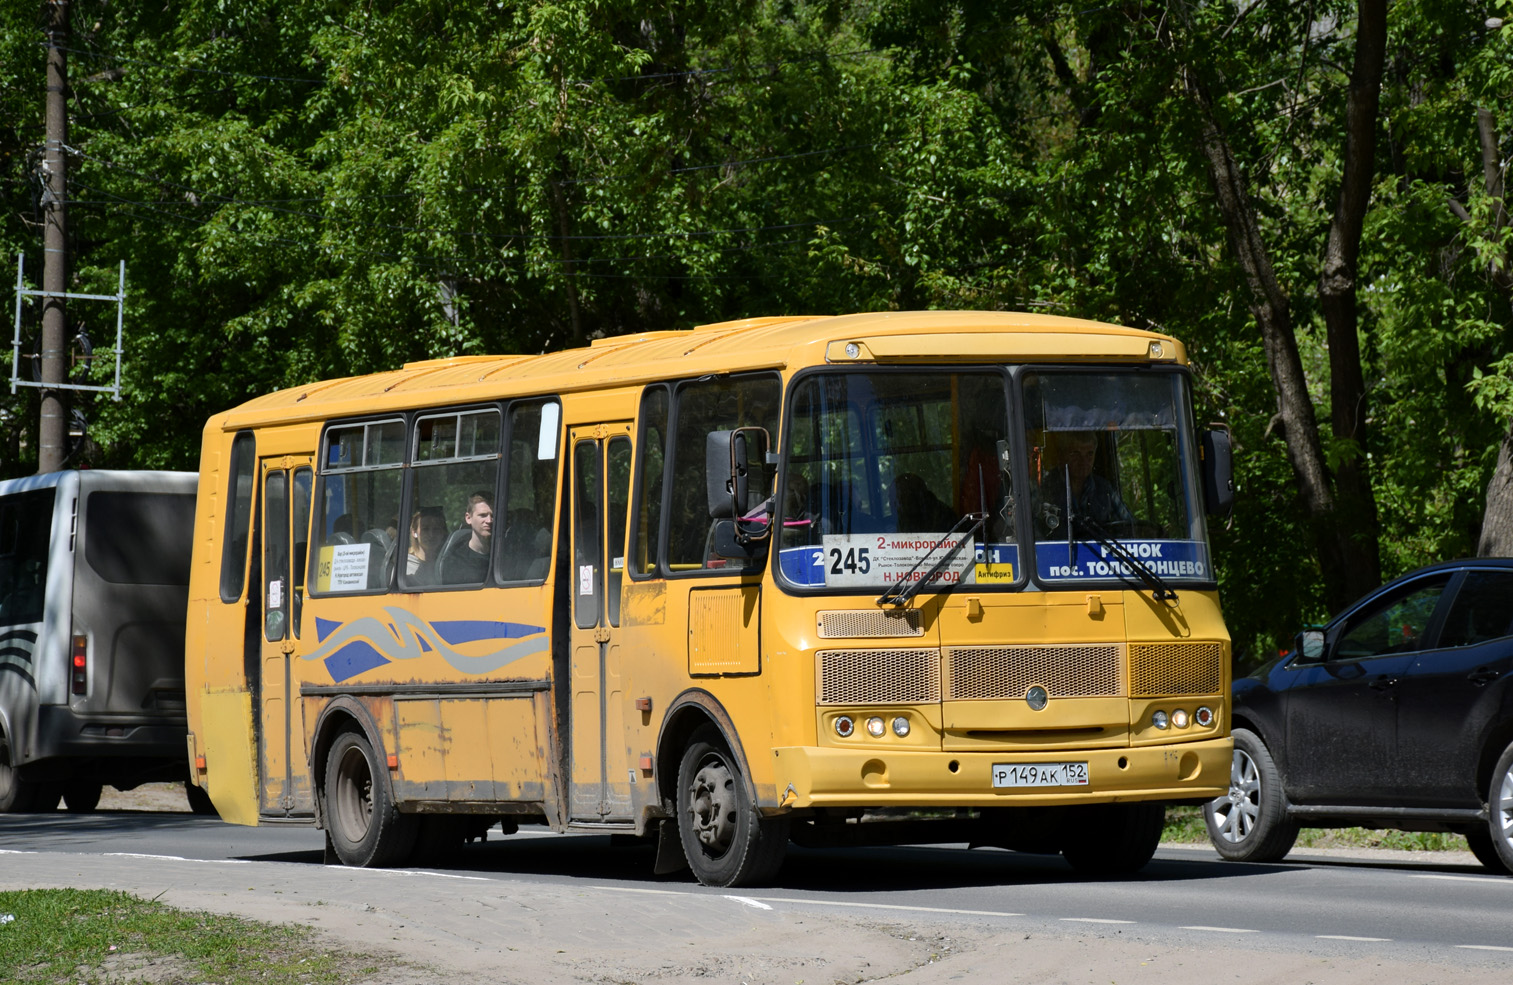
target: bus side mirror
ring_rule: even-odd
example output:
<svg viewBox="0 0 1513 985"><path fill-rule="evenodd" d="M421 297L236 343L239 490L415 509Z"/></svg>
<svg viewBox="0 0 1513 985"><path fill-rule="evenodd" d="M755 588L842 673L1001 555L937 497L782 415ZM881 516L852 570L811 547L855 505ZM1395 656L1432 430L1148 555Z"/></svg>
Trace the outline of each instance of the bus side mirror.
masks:
<svg viewBox="0 0 1513 985"><path fill-rule="evenodd" d="M768 435L764 428L748 427L709 433L706 443L706 480L709 515L715 519L740 519L762 506L768 495L767 466Z"/></svg>
<svg viewBox="0 0 1513 985"><path fill-rule="evenodd" d="M1227 429L1209 429L1200 434L1200 452L1202 463L1203 486L1206 512L1211 515L1226 515L1232 510L1234 503L1234 489L1231 452L1231 437Z"/></svg>

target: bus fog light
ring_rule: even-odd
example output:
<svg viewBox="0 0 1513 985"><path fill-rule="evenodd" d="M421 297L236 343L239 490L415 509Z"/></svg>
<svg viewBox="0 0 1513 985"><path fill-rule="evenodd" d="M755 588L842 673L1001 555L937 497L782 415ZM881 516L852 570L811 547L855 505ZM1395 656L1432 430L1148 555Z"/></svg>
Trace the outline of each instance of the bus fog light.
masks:
<svg viewBox="0 0 1513 985"><path fill-rule="evenodd" d="M842 738L848 738L854 733L854 721L850 716L840 715L835 718L834 723L834 728L838 736Z"/></svg>
<svg viewBox="0 0 1513 985"><path fill-rule="evenodd" d="M1189 717L1186 711L1182 709L1178 709L1172 713L1171 719L1174 726L1179 729L1185 729L1189 724Z"/></svg>
<svg viewBox="0 0 1513 985"><path fill-rule="evenodd" d="M1214 713L1208 706L1200 706L1196 711L1194 715L1194 720L1197 725L1204 728L1212 727L1214 720Z"/></svg>
<svg viewBox="0 0 1513 985"><path fill-rule="evenodd" d="M1167 713L1159 710L1152 713L1151 720L1155 728L1162 730L1167 729L1169 724Z"/></svg>
<svg viewBox="0 0 1513 985"><path fill-rule="evenodd" d="M867 732L873 737L878 738L882 737L886 731L886 726L882 717L872 717L867 720L866 725Z"/></svg>
<svg viewBox="0 0 1513 985"><path fill-rule="evenodd" d="M895 735L901 738L909 736L910 730L910 725L909 720L905 717L900 716L893 719L892 723L892 729Z"/></svg>

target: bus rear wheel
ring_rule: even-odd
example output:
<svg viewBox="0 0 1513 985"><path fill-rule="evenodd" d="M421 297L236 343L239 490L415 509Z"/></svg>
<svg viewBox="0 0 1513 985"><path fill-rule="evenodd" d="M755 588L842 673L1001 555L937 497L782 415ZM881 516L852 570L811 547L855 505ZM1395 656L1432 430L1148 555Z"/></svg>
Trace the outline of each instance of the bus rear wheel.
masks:
<svg viewBox="0 0 1513 985"><path fill-rule="evenodd" d="M677 827L684 854L697 880L705 886L726 887L760 884L771 879L781 867L788 840L788 818L763 818L751 801L741 767L716 728L706 725L693 734L679 764L677 783Z"/></svg>
<svg viewBox="0 0 1513 985"><path fill-rule="evenodd" d="M382 765L365 736L355 731L344 731L335 738L328 754L325 781L325 822L335 855L346 865L360 867L384 867L405 859L415 844L417 828L415 815L401 814L394 803Z"/></svg>

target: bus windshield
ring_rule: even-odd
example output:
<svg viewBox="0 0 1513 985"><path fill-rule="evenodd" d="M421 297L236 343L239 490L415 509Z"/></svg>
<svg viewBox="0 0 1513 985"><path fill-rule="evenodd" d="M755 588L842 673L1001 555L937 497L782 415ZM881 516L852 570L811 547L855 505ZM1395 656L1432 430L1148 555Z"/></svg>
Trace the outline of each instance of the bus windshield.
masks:
<svg viewBox="0 0 1513 985"><path fill-rule="evenodd" d="M1018 406L1011 399L1009 373L990 370L914 371L880 370L816 374L796 380L790 399L776 540L780 575L793 587L873 591L927 578L936 589L959 584L1022 586L1031 570L1040 583L1141 582L1132 559L1163 581L1211 581L1183 376L1177 373L1034 371L1021 374Z"/></svg>

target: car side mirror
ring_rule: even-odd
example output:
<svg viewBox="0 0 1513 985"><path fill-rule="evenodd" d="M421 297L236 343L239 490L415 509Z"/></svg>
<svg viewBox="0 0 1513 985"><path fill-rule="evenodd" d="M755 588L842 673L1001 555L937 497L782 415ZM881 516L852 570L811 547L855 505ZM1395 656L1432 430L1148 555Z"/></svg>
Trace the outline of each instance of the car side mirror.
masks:
<svg viewBox="0 0 1513 985"><path fill-rule="evenodd" d="M1231 436L1227 429L1209 429L1200 434L1200 448L1204 495L1206 512L1211 515L1228 515L1234 506L1234 488L1232 468Z"/></svg>
<svg viewBox="0 0 1513 985"><path fill-rule="evenodd" d="M1318 661L1324 659L1325 649L1325 642L1323 630L1305 630L1298 633L1295 639L1295 651L1301 660L1310 661Z"/></svg>

